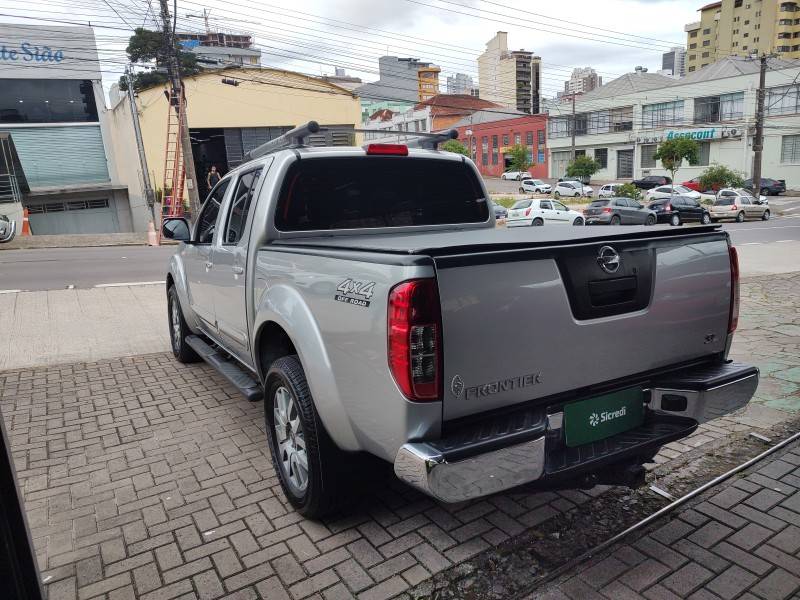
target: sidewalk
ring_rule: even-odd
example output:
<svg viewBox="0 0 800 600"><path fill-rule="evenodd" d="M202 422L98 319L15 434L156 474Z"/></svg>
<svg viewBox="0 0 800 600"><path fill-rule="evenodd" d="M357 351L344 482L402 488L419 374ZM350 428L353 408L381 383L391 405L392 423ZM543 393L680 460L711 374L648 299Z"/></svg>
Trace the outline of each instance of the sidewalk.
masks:
<svg viewBox="0 0 800 600"><path fill-rule="evenodd" d="M147 233L109 233L107 234L86 234L42 235L22 236L18 234L11 242L0 244L0 250L47 248L88 247L99 246L116 246L143 245L147 244Z"/></svg>
<svg viewBox="0 0 800 600"><path fill-rule="evenodd" d="M651 527L593 558L559 581L528 596L528 600L575 600L644 598L653 599L729 599L738 598L771 600L795 597L800 593L800 443L795 443L789 450L766 459L749 470L737 475Z"/></svg>

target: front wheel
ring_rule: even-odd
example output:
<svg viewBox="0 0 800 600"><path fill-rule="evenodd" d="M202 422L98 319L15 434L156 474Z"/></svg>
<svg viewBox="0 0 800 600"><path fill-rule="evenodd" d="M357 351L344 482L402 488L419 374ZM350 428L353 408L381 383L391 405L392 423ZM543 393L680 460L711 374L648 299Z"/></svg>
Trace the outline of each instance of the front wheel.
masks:
<svg viewBox="0 0 800 600"><path fill-rule="evenodd" d="M580 217L576 217L572 224L574 226L583 226L584 224L584 219Z"/></svg>
<svg viewBox="0 0 800 600"><path fill-rule="evenodd" d="M347 489L342 470L348 462L329 437L318 417L303 369L297 356L286 356L275 360L266 376L265 410L266 428L273 465L286 497L299 513L308 518L319 518L340 507L344 499L340 492Z"/></svg>
<svg viewBox="0 0 800 600"><path fill-rule="evenodd" d="M651 215L653 214L647 216L645 223L645 225L650 226L651 226L656 224L656 219L655 215Z"/></svg>
<svg viewBox="0 0 800 600"><path fill-rule="evenodd" d="M711 223L711 219L709 214L704 212L701 218L701 222L703 225L707 225Z"/></svg>
<svg viewBox="0 0 800 600"><path fill-rule="evenodd" d="M770 211L766 209L762 215L762 220L766 221L770 219Z"/></svg>
<svg viewBox="0 0 800 600"><path fill-rule="evenodd" d="M554 194L554 198L557 199L561 198L560 197L560 192L556 191Z"/></svg>
<svg viewBox="0 0 800 600"><path fill-rule="evenodd" d="M544 224L543 219L538 217L532 220L532 226L543 226Z"/></svg>
<svg viewBox="0 0 800 600"><path fill-rule="evenodd" d="M681 224L681 222L680 218L678 214L672 214L670 220L670 225L675 226L677 226Z"/></svg>
<svg viewBox="0 0 800 600"><path fill-rule="evenodd" d="M182 363L189 363L198 362L200 359L199 355L187 344L186 337L191 334L183 315L177 291L174 285L171 285L168 290L168 312L171 347L174 355L177 360Z"/></svg>
<svg viewBox="0 0 800 600"><path fill-rule="evenodd" d="M735 220L740 223L745 221L745 215L743 211L742 211L738 213Z"/></svg>

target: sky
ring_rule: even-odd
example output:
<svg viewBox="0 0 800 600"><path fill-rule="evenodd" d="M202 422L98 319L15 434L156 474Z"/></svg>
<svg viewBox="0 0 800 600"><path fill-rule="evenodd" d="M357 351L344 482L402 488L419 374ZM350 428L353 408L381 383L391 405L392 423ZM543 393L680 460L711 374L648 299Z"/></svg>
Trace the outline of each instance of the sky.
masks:
<svg viewBox="0 0 800 600"><path fill-rule="evenodd" d="M554 97L574 67L592 66L606 82L641 65L654 72L661 68L661 55L673 45L685 45L684 25L696 19L701 2L686 0L576 0L561 3L524 0L247 0L177 0L178 30L204 30L205 24L196 16L208 9L212 28L252 33L262 52L262 65L315 74L332 74L337 65L368 82L377 79L377 57L386 54L414 57L440 65L442 84L446 76L460 71L477 78L477 57L497 31L508 31L509 50L526 49L542 56L544 97ZM65 22L95 25L106 90L119 76L126 60L124 49L133 27L154 27L159 0L86 0L79 5L69 0L12 0L0 10L0 20L36 24Z"/></svg>

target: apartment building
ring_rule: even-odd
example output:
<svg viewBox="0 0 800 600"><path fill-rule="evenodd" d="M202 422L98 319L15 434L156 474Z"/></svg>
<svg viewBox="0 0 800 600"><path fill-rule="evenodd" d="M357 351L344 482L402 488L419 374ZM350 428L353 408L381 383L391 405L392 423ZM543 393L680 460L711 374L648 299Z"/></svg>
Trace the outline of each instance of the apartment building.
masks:
<svg viewBox="0 0 800 600"><path fill-rule="evenodd" d="M677 46L662 55L662 74L669 75L675 77L681 77L685 75L686 71L686 49L681 46Z"/></svg>
<svg viewBox="0 0 800 600"><path fill-rule="evenodd" d="M592 67L585 67L583 68L575 68L572 73L569 80L565 81L563 95L569 95L585 93L602 86L602 79Z"/></svg>
<svg viewBox="0 0 800 600"><path fill-rule="evenodd" d="M507 32L500 31L486 45L486 50L478 57L479 75L479 92L480 98L529 114L540 113L541 58L528 51L522 50L508 51Z"/></svg>
<svg viewBox="0 0 800 600"><path fill-rule="evenodd" d="M800 58L800 3L795 0L723 0L700 7L700 20L686 25L687 41L686 72L691 73L729 55L746 56L754 54L775 53L783 59Z"/></svg>
<svg viewBox="0 0 800 600"><path fill-rule="evenodd" d="M575 154L592 156L602 165L595 177L599 180L628 180L648 175L669 175L653 157L660 142L677 137L687 137L697 140L700 146L699 164L681 166L677 176L681 182L697 176L712 163L724 164L748 177L752 175L752 144L755 131L756 94L759 77L759 62L740 57L730 56L680 79L645 72L629 73L577 98L575 122ZM800 60L787 61L775 58L768 60L765 103L766 111L762 176L786 180L787 187L800 190ZM570 106L553 104L548 119L548 149L550 153L550 177L563 176L572 154L571 137L573 119Z"/></svg>

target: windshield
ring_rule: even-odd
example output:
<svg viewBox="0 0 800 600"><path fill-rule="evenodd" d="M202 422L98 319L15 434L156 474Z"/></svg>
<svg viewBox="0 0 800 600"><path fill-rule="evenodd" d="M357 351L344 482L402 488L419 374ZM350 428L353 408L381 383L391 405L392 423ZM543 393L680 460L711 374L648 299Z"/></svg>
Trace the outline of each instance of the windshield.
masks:
<svg viewBox="0 0 800 600"><path fill-rule="evenodd" d="M721 206L729 206L735 204L735 198L731 197L721 197L714 202L714 205Z"/></svg>
<svg viewBox="0 0 800 600"><path fill-rule="evenodd" d="M284 231L328 230L419 226L486 222L489 218L488 204L479 181L472 170L462 162L405 157L380 156L365 157L305 158L292 164L284 180L276 210L275 222L278 229Z"/></svg>
<svg viewBox="0 0 800 600"><path fill-rule="evenodd" d="M527 208L531 206L532 202L532 200L528 199L526 200L520 200L514 203L512 207L512 209L518 209Z"/></svg>

